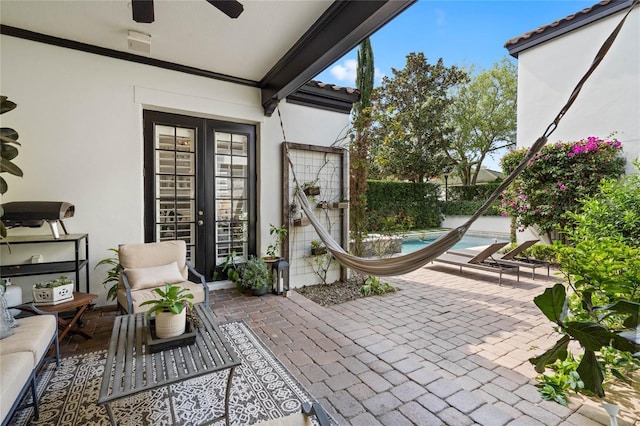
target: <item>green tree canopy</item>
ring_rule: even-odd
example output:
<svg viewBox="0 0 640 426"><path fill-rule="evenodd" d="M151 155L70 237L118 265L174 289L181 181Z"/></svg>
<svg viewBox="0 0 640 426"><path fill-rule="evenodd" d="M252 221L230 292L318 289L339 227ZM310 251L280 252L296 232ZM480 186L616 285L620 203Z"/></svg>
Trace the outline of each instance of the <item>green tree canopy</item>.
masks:
<svg viewBox="0 0 640 426"><path fill-rule="evenodd" d="M429 63L423 53L411 53L406 58L405 68L401 70L392 69L393 77L384 77L381 87L375 89L372 97L373 117L375 122L371 129L372 135L371 146L372 176L375 170L377 178L385 178L389 176L414 182L422 182L427 178L438 176L449 162L445 150L448 145L448 137L454 131L446 117L447 109L452 101L449 95L452 88L461 83L468 81L467 72L455 66L445 67L441 57L435 65Z"/></svg>
<svg viewBox="0 0 640 426"><path fill-rule="evenodd" d="M502 61L495 63L492 68L479 73L467 84L462 85L454 96L449 115L449 125L455 130L451 138L451 143L446 151L447 155L464 185L475 185L482 163L489 154L515 144L516 130L516 113L517 69L513 62L505 57Z"/></svg>

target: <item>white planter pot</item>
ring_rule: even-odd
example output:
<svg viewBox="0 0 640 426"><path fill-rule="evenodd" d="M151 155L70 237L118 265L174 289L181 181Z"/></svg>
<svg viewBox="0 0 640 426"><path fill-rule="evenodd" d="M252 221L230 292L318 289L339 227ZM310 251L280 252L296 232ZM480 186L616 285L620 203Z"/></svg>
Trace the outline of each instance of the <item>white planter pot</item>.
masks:
<svg viewBox="0 0 640 426"><path fill-rule="evenodd" d="M34 305L53 305L65 302L73 299L74 284L72 283L52 288L38 288L34 285L32 289Z"/></svg>
<svg viewBox="0 0 640 426"><path fill-rule="evenodd" d="M185 332L186 320L186 309L183 309L180 314L175 314L168 312L160 312L156 314L155 325L156 336L159 338L167 338L179 336Z"/></svg>

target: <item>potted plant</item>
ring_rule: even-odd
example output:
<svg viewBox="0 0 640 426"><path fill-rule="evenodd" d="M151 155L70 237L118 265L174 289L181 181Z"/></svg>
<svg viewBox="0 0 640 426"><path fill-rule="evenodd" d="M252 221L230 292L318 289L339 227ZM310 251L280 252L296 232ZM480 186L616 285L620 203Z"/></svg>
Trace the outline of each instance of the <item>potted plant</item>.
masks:
<svg viewBox="0 0 640 426"><path fill-rule="evenodd" d="M322 245L321 241L317 240L313 240L310 242L311 248L311 254L314 256L323 255L321 254L326 254L327 250L327 248L323 245Z"/></svg>
<svg viewBox="0 0 640 426"><path fill-rule="evenodd" d="M108 287L107 300L115 300L117 297L117 292L120 279L121 266L119 262L118 251L116 248L111 248L107 250L114 252L115 256L108 258L102 259L95 265L94 270L103 265L107 265L111 267L107 272L107 276L102 283L106 289ZM110 283L111 285L107 287Z"/></svg>
<svg viewBox="0 0 640 426"><path fill-rule="evenodd" d="M146 314L147 318L155 312L155 330L157 338L168 338L178 336L185 332L186 320L186 307L193 307L191 300L194 296L185 288L166 283L165 289L157 288L152 290L159 295L159 299L145 301L139 305L144 306L149 305L150 307Z"/></svg>
<svg viewBox="0 0 640 426"><path fill-rule="evenodd" d="M319 202L318 201L317 208L323 209L327 209L328 207L328 202L324 200L323 200Z"/></svg>
<svg viewBox="0 0 640 426"><path fill-rule="evenodd" d="M266 252L266 255L264 259L267 262L273 262L279 259L280 257L279 255L280 249L287 235L287 230L284 225L277 227L270 223L270 235L274 238L274 242L268 245Z"/></svg>
<svg viewBox="0 0 640 426"><path fill-rule="evenodd" d="M348 208L349 204L349 201L345 199L343 199L341 200L333 203L333 207L336 208L343 209Z"/></svg>
<svg viewBox="0 0 640 426"><path fill-rule="evenodd" d="M260 296L266 294L272 283L273 277L270 269L262 258L254 256L251 256L246 264L242 265L239 272L241 277L238 284L241 289L252 291L253 295Z"/></svg>
<svg viewBox="0 0 640 426"><path fill-rule="evenodd" d="M315 196L320 194L320 188L315 181L313 182L307 182L303 183L302 188L303 192L308 196Z"/></svg>
<svg viewBox="0 0 640 426"><path fill-rule="evenodd" d="M73 299L74 283L65 276L60 276L59 278L53 279L45 283L37 283L33 286L32 290L34 302L35 305L53 305L68 301Z"/></svg>

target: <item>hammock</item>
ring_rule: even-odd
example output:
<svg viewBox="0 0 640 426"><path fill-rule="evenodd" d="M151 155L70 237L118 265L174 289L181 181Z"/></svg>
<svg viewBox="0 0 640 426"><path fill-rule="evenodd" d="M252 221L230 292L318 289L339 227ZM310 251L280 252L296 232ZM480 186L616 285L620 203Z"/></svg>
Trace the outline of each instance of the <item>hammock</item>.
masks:
<svg viewBox="0 0 640 426"><path fill-rule="evenodd" d="M346 267L366 275L383 276L399 275L411 272L430 262L445 252L458 242L470 227L491 205L522 171L547 142L548 138L556 129L560 121L574 102L584 84L604 58L621 29L627 17L634 7L638 4L639 0L635 0L623 18L603 44L597 53L590 67L575 87L568 100L551 124L547 128L542 136L532 145L524 159L494 191L480 208L462 225L453 229L432 243L421 249L408 254L387 258L365 258L357 257L348 253L337 243L314 215L308 200L297 179L289 152L287 144L284 144L287 159L291 168L293 179L298 189L296 193L302 208L320 238L325 244L327 248L339 263Z"/></svg>

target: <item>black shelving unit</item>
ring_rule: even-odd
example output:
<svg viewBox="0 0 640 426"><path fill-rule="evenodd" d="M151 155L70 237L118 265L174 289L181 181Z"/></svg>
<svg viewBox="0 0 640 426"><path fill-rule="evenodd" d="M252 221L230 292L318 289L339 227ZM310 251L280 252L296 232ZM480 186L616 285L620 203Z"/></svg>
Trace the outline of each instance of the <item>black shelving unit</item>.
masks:
<svg viewBox="0 0 640 426"><path fill-rule="evenodd" d="M80 291L80 280L81 272L84 268L85 274L85 292L89 293L89 270L87 266L89 254L89 243L88 234L65 234L56 239L53 236L43 235L8 236L0 241L0 245L51 244L74 244L75 254L74 260L53 262L31 263L8 265L0 265L0 276L6 278L49 274L66 273L75 272L75 287L76 291ZM80 250L84 244L84 251Z"/></svg>

